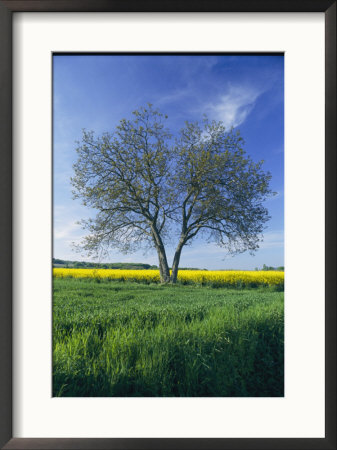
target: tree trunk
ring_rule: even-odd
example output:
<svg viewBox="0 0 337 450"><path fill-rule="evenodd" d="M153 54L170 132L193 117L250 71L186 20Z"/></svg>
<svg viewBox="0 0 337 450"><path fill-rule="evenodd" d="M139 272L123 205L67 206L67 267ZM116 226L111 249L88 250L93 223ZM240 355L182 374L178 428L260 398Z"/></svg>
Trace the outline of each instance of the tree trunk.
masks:
<svg viewBox="0 0 337 450"><path fill-rule="evenodd" d="M168 266L166 254L164 246L157 246L157 250L159 262L160 278L161 283L166 283L170 281L170 273L169 266Z"/></svg>
<svg viewBox="0 0 337 450"><path fill-rule="evenodd" d="M172 283L176 283L177 281L178 271L181 253L183 245L182 241L181 243L180 241L179 243L174 256L172 268L171 281Z"/></svg>
<svg viewBox="0 0 337 450"><path fill-rule="evenodd" d="M169 267L167 261L166 253L164 245L157 228L154 223L151 226L153 240L154 240L155 247L157 251L159 263L160 279L161 283L166 283L170 281L170 272Z"/></svg>

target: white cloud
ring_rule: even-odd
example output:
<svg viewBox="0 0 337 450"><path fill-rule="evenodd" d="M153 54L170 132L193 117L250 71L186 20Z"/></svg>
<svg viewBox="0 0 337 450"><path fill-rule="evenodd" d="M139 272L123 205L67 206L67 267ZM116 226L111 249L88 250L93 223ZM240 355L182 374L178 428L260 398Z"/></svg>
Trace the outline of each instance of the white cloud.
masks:
<svg viewBox="0 0 337 450"><path fill-rule="evenodd" d="M208 105L208 110L210 111L210 115L214 116L216 119L222 121L227 128L236 127L243 123L254 107L257 99L264 92L250 87L246 87L230 86L227 92L221 96L219 102Z"/></svg>
<svg viewBox="0 0 337 450"><path fill-rule="evenodd" d="M276 231L274 232L269 232L265 233L263 237L263 241L259 244L259 248L262 249L267 249L282 248L284 245L284 232L282 231Z"/></svg>
<svg viewBox="0 0 337 450"><path fill-rule="evenodd" d="M225 258L233 258L227 252L227 250L222 248L218 246L214 243L202 243L198 242L197 245L187 246L183 249L183 254L185 258L192 261L198 256L204 258L218 258L222 260ZM282 249L284 245L284 231L278 231L268 232L263 235L263 240L259 244L259 250L266 249L275 249L277 248Z"/></svg>
<svg viewBox="0 0 337 450"><path fill-rule="evenodd" d="M90 217L90 212L86 208L82 206L77 202L70 200L69 202L65 202L65 204L54 204L54 218L53 216L54 225L53 232L54 240L65 243L68 241L73 241L77 240L85 235L82 225L78 223L79 220L84 219Z"/></svg>
<svg viewBox="0 0 337 450"><path fill-rule="evenodd" d="M74 238L74 239L78 237L78 233L82 230L81 226L75 222L71 221L71 222L60 224L60 223L55 225L54 230L54 238L57 239L66 239L68 240Z"/></svg>
<svg viewBox="0 0 337 450"><path fill-rule="evenodd" d="M168 104L176 102L181 100L182 99L191 95L191 92L186 88L187 89L178 90L166 95L158 97L155 101L155 106Z"/></svg>

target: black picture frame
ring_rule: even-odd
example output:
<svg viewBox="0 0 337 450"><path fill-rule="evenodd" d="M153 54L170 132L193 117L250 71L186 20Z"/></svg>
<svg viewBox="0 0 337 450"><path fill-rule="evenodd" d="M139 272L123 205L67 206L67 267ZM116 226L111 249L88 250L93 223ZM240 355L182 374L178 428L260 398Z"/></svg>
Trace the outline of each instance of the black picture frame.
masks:
<svg viewBox="0 0 337 450"><path fill-rule="evenodd" d="M224 449L299 449L336 449L336 269L336 72L336 0L207 0L163 0L159 2L152 0L59 0L0 0L0 218L0 282L1 290L0 313L0 446L5 449L122 449L126 450L157 449L209 450ZM325 35L325 80L326 84L325 99L326 124L325 129L325 142L326 232L326 270L325 281L326 303L325 310L326 344L325 365L326 377L325 381L326 391L325 395L326 437L313 439L303 438L254 438L250 439L234 438L177 439L127 438L99 439L63 438L12 438L12 427L12 250L12 182L16 180L12 173L12 25L13 12L37 12L194 12L324 12L326 28Z"/></svg>

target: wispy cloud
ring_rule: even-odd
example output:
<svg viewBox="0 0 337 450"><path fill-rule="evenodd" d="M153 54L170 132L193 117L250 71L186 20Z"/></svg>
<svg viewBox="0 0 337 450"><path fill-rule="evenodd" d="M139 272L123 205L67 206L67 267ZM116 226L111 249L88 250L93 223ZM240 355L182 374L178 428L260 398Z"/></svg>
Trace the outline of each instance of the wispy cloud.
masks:
<svg viewBox="0 0 337 450"><path fill-rule="evenodd" d="M75 240L81 238L85 235L85 231L83 230L82 225L78 223L79 220L88 218L92 212L86 209L82 206L74 201L69 201L69 203L61 204L54 204L54 241L64 242Z"/></svg>
<svg viewBox="0 0 337 450"><path fill-rule="evenodd" d="M259 244L259 248L262 249L268 249L283 248L284 244L284 232L282 231L277 231L273 232L268 232L264 234L263 241Z"/></svg>
<svg viewBox="0 0 337 450"><path fill-rule="evenodd" d="M155 101L156 106L160 106L168 104L177 102L181 100L186 97L190 96L191 95L191 91L187 88L186 89L178 90L166 95L158 97Z"/></svg>
<svg viewBox="0 0 337 450"><path fill-rule="evenodd" d="M192 259L198 256L204 258L215 258L217 257L223 259L227 257L231 257L226 250L218 246L214 243L202 243L198 242L198 244L190 247L188 246L184 248L184 252L183 254L185 258ZM259 245L259 249L270 249L283 248L284 244L284 233L280 230L281 231L270 232L266 232L263 236L263 241L261 241Z"/></svg>
<svg viewBox="0 0 337 450"><path fill-rule="evenodd" d="M227 128L232 127L230 126L236 127L242 124L246 119L255 106L256 101L263 91L250 87L234 86L230 86L225 94L220 97L218 101L208 105L209 114L218 120L222 121Z"/></svg>
<svg viewBox="0 0 337 450"><path fill-rule="evenodd" d="M77 223L72 221L64 224L56 224L54 230L54 237L55 239L59 239L68 240L74 238L78 238L78 235L80 231L82 235L83 234L81 226Z"/></svg>

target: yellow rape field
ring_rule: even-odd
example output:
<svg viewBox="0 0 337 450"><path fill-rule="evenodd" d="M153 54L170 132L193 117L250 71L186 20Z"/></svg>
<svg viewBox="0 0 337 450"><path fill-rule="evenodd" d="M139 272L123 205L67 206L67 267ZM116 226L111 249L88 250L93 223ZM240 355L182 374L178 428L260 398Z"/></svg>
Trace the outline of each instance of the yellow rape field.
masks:
<svg viewBox="0 0 337 450"><path fill-rule="evenodd" d="M183 283L189 284L194 283L202 285L231 286L262 286L283 286L284 282L284 272L278 271L215 271L193 270L181 270L178 274L178 280ZM82 269L60 268L54 268L53 273L55 278L64 278L68 277L77 278L83 278L117 280L147 282L160 282L159 270L134 270L112 269Z"/></svg>

